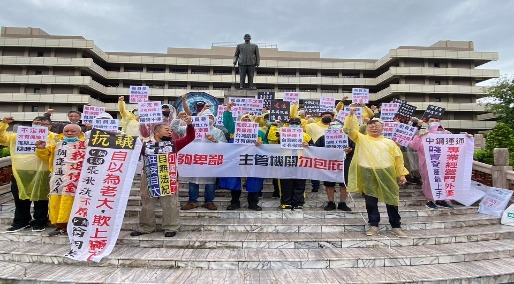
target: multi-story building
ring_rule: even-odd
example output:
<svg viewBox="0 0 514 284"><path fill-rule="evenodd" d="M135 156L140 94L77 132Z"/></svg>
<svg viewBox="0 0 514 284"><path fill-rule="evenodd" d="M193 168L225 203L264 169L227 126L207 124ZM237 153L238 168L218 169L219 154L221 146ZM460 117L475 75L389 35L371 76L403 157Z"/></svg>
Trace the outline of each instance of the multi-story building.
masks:
<svg viewBox="0 0 514 284"><path fill-rule="evenodd" d="M79 36L64 36L50 35L38 28L2 27L0 45L0 115L12 115L21 120L30 120L50 107L61 113L53 118L65 120L64 113L72 109L81 110L83 105L105 106L108 111L116 113L118 96L127 94L129 85L148 85L151 90L151 99L172 103L182 94L194 91L203 91L221 99L227 91L236 89L235 70L232 64L234 47L213 46L209 49L185 48L168 48L167 53L142 53L106 52L97 47L93 41ZM382 59L351 59L321 58L319 52L280 51L276 48L260 48L261 60L254 82L258 89L276 92L277 98L281 98L281 92L299 91L302 99L316 99L322 97L333 97L339 99L351 93L351 88L369 88L371 104L390 101L393 97L403 99L419 108L415 115L419 117L430 103L446 108L443 118L447 127L455 131L467 131L474 132L492 128L495 121L480 121L485 108L476 104L476 99L484 96L484 90L477 83L500 76L498 70L475 68L498 58L497 52L476 52L471 41L440 41L428 47L402 46L390 50Z"/></svg>

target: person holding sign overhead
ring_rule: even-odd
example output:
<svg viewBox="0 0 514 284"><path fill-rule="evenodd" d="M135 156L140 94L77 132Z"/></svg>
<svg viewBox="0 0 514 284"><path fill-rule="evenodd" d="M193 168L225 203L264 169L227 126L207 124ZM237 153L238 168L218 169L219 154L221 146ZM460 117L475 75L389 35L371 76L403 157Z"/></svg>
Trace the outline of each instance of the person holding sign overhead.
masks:
<svg viewBox="0 0 514 284"><path fill-rule="evenodd" d="M169 191L167 195L152 197L150 192L153 188L153 181L148 181L148 176L152 176L152 171L158 172L159 164L150 162L149 156L160 154L176 153L195 139L195 131L189 116L184 119L187 125L186 136L179 139L172 139L172 132L169 125L164 124L156 125L153 131L154 140L146 142L143 146L143 156L147 156L145 163L145 174L141 174L141 200L142 206L139 218L139 225L136 231L131 232L130 236L138 236L150 233L156 230L155 213L155 205L157 198L161 202L163 218L162 221L162 229L165 232L164 237L174 237L180 226L179 217L179 211L178 192L171 192L171 184L168 179L169 188L164 188ZM168 166L164 174L168 173L167 169L170 165L168 159Z"/></svg>
<svg viewBox="0 0 514 284"><path fill-rule="evenodd" d="M120 114L122 118L121 120L122 132L128 135L141 137L140 124L138 118L138 109L136 108L131 111L127 111L124 96L120 96L118 100L118 107Z"/></svg>
<svg viewBox="0 0 514 284"><path fill-rule="evenodd" d="M30 141L17 141L23 139L23 133L14 133L10 134L6 131L10 123L14 121L14 117L5 117L0 123L0 145L7 146L10 148L13 176L11 179L11 191L14 197L15 209L14 219L11 227L6 232L10 233L19 231L26 228L31 227L33 231L43 231L48 221L48 196L50 189L49 179L50 175L48 161L41 161L35 154L35 147L31 147L30 143L20 143ZM38 131L46 129L47 137L46 139L47 145L52 145L58 142L57 134L49 131L52 125L50 118L43 116L37 116L32 123L32 127ZM32 220L31 209L32 201L34 204L34 220ZM24 151L18 151L17 142L21 145L28 145L29 147L20 146ZM32 148L34 149L25 151L26 148Z"/></svg>
<svg viewBox="0 0 514 284"><path fill-rule="evenodd" d="M365 135L359 132L359 124L355 114L355 108L351 108L350 113L345 120L343 129L348 135L351 140L355 142L355 153L350 166L347 191L360 193L364 195L368 217L368 221L370 226L366 232L366 236L373 236L379 234L380 213L378 207L379 200L386 204L387 211L392 228L392 233L401 238L408 236L401 229L401 218L398 211L399 197L399 188L398 183L405 184L408 171L404 166L403 156L401 150L395 142L382 136L383 128L382 123L378 120L371 119L367 125L367 134Z"/></svg>

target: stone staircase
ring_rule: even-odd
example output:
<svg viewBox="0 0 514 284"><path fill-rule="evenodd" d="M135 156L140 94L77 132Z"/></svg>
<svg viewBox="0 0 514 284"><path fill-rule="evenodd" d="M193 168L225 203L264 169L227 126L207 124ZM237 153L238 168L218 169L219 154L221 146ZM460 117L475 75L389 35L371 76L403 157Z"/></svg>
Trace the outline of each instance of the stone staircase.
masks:
<svg viewBox="0 0 514 284"><path fill-rule="evenodd" d="M62 256L69 250L68 236L48 237L49 228L43 234L26 230L13 234L4 233L12 218L12 205L4 204L5 210L0 212L0 282L45 283L315 283L504 283L514 281L514 227L500 225L498 218L478 214L475 206L433 210L427 209L420 189L411 186L401 190L400 212L403 229L409 234L408 238L400 239L390 234L385 206L380 206L382 218L381 234L375 238L364 236L366 215L363 198L355 195L347 202L354 212L324 211L326 192L311 193L308 188L304 211L278 210L279 200L271 198L272 186L266 181L260 212L247 210L246 193L241 196L243 209L233 211L224 210L230 201L228 191L218 190L215 201L218 211L211 211L201 208L181 212L181 229L175 238L164 238L162 231L136 237L129 237L130 231L136 228L140 209L139 182L135 181L130 197L122 230L116 247L111 255L98 263L75 262ZM187 185L181 184L180 200L183 205L187 201ZM158 223L163 212L158 207L156 211Z"/></svg>

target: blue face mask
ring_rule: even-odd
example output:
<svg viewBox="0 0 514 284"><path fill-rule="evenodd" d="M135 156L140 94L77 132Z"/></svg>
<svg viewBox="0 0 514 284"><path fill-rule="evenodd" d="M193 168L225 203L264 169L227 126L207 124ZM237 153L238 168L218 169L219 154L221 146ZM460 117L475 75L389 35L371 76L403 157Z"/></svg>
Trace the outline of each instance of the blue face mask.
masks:
<svg viewBox="0 0 514 284"><path fill-rule="evenodd" d="M77 141L80 139L77 137L72 138L64 137L63 136L63 140L68 143L72 143Z"/></svg>
<svg viewBox="0 0 514 284"><path fill-rule="evenodd" d="M272 121L268 121L267 124L269 126L270 126L274 123Z"/></svg>
<svg viewBox="0 0 514 284"><path fill-rule="evenodd" d="M290 127L293 128L300 128L300 125L296 124L291 124Z"/></svg>

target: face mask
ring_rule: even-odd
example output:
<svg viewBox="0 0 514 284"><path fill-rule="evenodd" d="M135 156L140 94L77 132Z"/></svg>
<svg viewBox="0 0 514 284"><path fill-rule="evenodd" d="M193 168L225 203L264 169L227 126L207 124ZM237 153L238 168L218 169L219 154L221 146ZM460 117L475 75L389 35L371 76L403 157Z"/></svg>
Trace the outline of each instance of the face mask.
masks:
<svg viewBox="0 0 514 284"><path fill-rule="evenodd" d="M170 113L170 111L162 111L162 115L166 117L169 117Z"/></svg>
<svg viewBox="0 0 514 284"><path fill-rule="evenodd" d="M172 140L171 137L164 136L160 138L162 139L160 140L165 141L171 141Z"/></svg>
<svg viewBox="0 0 514 284"><path fill-rule="evenodd" d="M324 124L328 124L333 120L329 117L322 117L322 123Z"/></svg>
<svg viewBox="0 0 514 284"><path fill-rule="evenodd" d="M80 139L77 137L72 138L64 137L63 136L63 140L68 143L72 143L77 141Z"/></svg>
<svg viewBox="0 0 514 284"><path fill-rule="evenodd" d="M330 125L330 129L341 129L344 127L342 125L338 124L334 125Z"/></svg>
<svg viewBox="0 0 514 284"><path fill-rule="evenodd" d="M300 125L292 124L289 126L292 128L300 128Z"/></svg>
<svg viewBox="0 0 514 284"><path fill-rule="evenodd" d="M274 123L272 121L268 121L267 124L269 126L270 126Z"/></svg>
<svg viewBox="0 0 514 284"><path fill-rule="evenodd" d="M440 123L438 122L431 122L429 125L430 128L435 127L440 125Z"/></svg>
<svg viewBox="0 0 514 284"><path fill-rule="evenodd" d="M134 111L133 114L136 116L138 116L138 111Z"/></svg>

